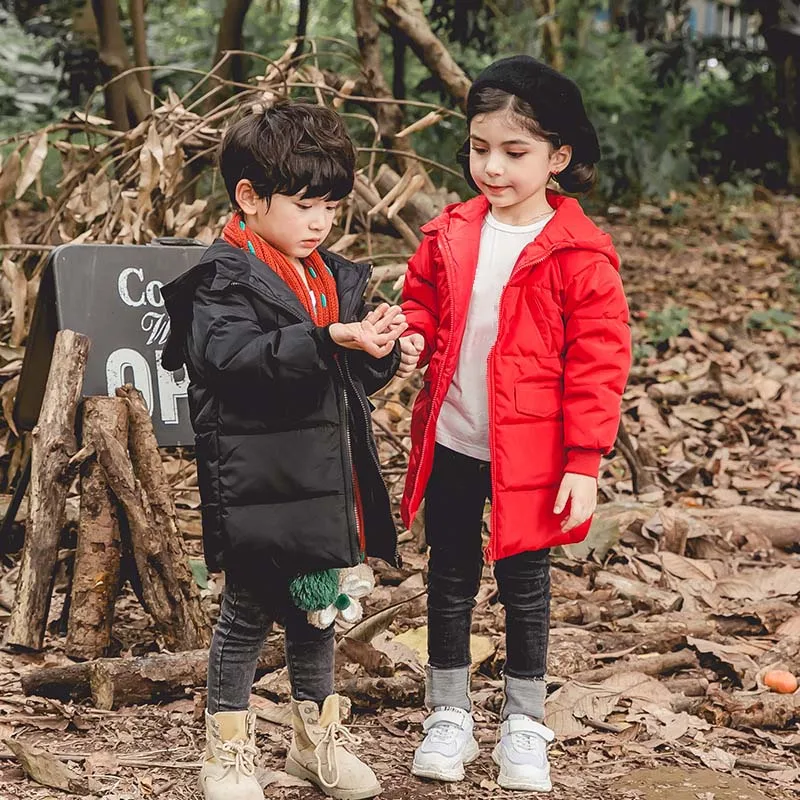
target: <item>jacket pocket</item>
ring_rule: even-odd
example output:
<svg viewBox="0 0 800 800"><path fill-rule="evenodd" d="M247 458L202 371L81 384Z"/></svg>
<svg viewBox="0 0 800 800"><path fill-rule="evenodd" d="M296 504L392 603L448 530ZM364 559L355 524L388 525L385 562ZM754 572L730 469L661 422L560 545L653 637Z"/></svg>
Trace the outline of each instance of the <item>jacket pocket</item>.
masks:
<svg viewBox="0 0 800 800"><path fill-rule="evenodd" d="M548 418L561 416L563 408L563 393L560 385L533 383L528 382L515 384L515 407L518 412L535 417Z"/></svg>

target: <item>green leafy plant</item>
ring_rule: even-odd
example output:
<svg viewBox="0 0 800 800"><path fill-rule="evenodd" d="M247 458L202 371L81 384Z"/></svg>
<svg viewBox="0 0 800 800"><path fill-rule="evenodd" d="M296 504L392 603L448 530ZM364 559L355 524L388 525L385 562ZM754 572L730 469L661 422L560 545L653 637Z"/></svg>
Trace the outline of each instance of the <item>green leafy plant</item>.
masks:
<svg viewBox="0 0 800 800"><path fill-rule="evenodd" d="M797 320L795 314L776 308L773 308L761 311L755 311L750 314L747 319L747 327L751 329L774 331L780 332L788 338L793 338L797 336Z"/></svg>
<svg viewBox="0 0 800 800"><path fill-rule="evenodd" d="M656 347L666 343L670 339L679 335L687 329L689 321L689 310L683 307L669 306L663 310L650 312L644 317L645 341Z"/></svg>

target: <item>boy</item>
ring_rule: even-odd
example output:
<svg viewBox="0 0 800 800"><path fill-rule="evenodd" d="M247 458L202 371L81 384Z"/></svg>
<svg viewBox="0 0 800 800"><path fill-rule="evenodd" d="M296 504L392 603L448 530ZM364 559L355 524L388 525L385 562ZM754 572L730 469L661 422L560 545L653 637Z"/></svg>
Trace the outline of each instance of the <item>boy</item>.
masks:
<svg viewBox="0 0 800 800"><path fill-rule="evenodd" d="M366 554L396 563L396 532L371 430L367 396L391 380L399 362L396 341L407 325L399 308L385 305L365 315L362 296L370 274L367 267L317 249L330 232L338 202L353 190L355 150L339 117L327 108L302 103L283 103L233 123L223 138L218 162L235 214L198 265L162 289L173 328L162 359L167 370L186 365L201 498L205 556L210 570L226 570L226 584L209 654L206 757L199 778L206 800L254 800L264 796L254 775L254 717L247 705L261 646L273 622L279 619L286 631L286 658L292 689L293 738L285 769L316 784L329 796L351 800L375 796L381 788L372 770L342 746L341 738L355 741L340 723L347 703L333 692L333 626L315 627L309 612L319 609L298 586L336 585L337 570L357 565Z"/></svg>

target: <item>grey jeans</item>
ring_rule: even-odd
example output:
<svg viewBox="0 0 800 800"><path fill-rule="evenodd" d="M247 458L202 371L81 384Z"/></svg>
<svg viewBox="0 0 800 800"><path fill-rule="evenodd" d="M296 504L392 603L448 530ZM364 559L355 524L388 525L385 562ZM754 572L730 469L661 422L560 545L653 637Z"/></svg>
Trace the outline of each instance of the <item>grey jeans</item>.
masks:
<svg viewBox="0 0 800 800"><path fill-rule="evenodd" d="M209 655L207 708L209 712L247 710L258 660L265 638L279 617L285 628L285 643L286 659L293 696L296 700L312 700L320 704L333 691L334 657L334 626L321 630L309 624L305 612L287 603L280 614L267 607L267 602L246 589L227 583L222 598L219 618L213 634Z"/></svg>

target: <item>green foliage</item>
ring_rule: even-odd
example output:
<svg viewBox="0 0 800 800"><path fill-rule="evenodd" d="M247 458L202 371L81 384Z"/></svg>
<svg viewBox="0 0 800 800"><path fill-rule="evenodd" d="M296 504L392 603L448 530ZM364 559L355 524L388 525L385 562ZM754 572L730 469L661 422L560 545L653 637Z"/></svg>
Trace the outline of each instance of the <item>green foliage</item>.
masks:
<svg viewBox="0 0 800 800"><path fill-rule="evenodd" d="M716 182L759 182L776 189L785 184L787 148L777 121L777 99L774 74L763 55L727 50L718 44L691 53L699 63L693 70L688 66L686 53L649 49L623 34L594 35L588 38L588 46L578 51L574 39L566 46L570 57L568 71L581 87L590 117L597 126L603 152L598 189L600 195L620 203L646 197L664 197L672 190L705 178ZM684 41L678 47L686 49L691 45Z"/></svg>
<svg viewBox="0 0 800 800"><path fill-rule="evenodd" d="M669 306L663 310L648 313L644 320L644 326L646 333L646 341L655 346L667 343L670 339L679 335L687 329L689 320L689 310L683 307Z"/></svg>
<svg viewBox="0 0 800 800"><path fill-rule="evenodd" d="M557 9L567 73L577 80L600 137L603 155L596 198L624 205L645 198L660 198L700 180L721 184L726 191L749 194L756 183L775 189L786 188L787 146L779 120L775 66L761 54L732 48L724 42L660 36L638 44L632 32L609 32L597 26L598 15L608 11L604 0L558 0ZM0 134L35 128L55 118L68 106L83 107L100 79L99 61L85 23L76 31L80 5L57 0L43 6L23 30L10 12L0 11ZM429 18L459 65L472 77L498 56L525 51L541 57L544 18L537 20L533 3L516 0L469 1L424 0ZM182 96L211 65L225 0L149 0L147 7L148 52L154 65L155 92L163 96L168 86ZM316 40L320 66L354 76L359 72L351 6L332 0L312 0L307 33ZM296 29L297 3L253 2L244 23L244 48L269 58L279 58ZM467 131L457 117L447 117L442 123L413 135L413 146L423 156L455 168L455 154ZM408 98L452 106L452 100L409 47L403 76ZM627 20L637 31L648 30L648 9L659 10L657 30L662 30L664 3L652 0L627 6L634 15ZM392 39L387 34L381 37L385 78L392 84ZM467 189L462 179L442 174L435 179L465 195ZM263 72L266 61L254 58L244 65L249 76ZM130 43L127 0L121 0L124 32ZM371 138L371 128L355 123L365 143ZM405 118L410 122L425 112L409 108ZM366 115L365 108L348 103L346 111ZM92 112L101 111L102 98L96 93ZM190 102L212 86L208 82Z"/></svg>
<svg viewBox="0 0 800 800"><path fill-rule="evenodd" d="M794 338L798 335L797 326L797 320L795 314L776 308L772 308L764 311L755 311L750 314L747 319L747 327L752 329L772 331L778 331L788 338Z"/></svg>
<svg viewBox="0 0 800 800"><path fill-rule="evenodd" d="M46 39L28 34L14 16L0 7L0 83L0 136L5 136L20 130L32 130L54 119L54 112L64 97L59 87L60 71L53 63L51 57L51 45Z"/></svg>

